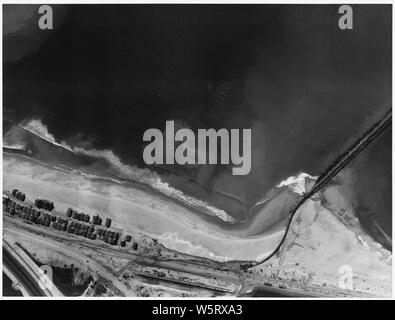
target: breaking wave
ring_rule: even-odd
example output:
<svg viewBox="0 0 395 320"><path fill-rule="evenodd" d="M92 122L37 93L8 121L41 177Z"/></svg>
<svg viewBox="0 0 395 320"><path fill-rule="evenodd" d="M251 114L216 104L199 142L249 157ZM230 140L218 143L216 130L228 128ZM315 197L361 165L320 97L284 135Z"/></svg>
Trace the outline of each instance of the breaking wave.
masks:
<svg viewBox="0 0 395 320"><path fill-rule="evenodd" d="M162 181L158 174L148 169L144 169L131 165L124 164L117 155L115 155L113 151L109 150L83 149L85 148L76 147L72 149L77 153L83 155L105 160L110 165L111 171L120 177L128 180L148 185L161 193L174 198L192 206L202 207L208 210L212 214L225 221L229 221L233 219L223 210L214 207L201 200L186 195L179 190L172 187L167 183Z"/></svg>
<svg viewBox="0 0 395 320"><path fill-rule="evenodd" d="M204 201L185 194L181 191L170 186L169 183L163 181L159 174L146 168L142 168L129 164L125 164L112 150L106 149L101 150L97 149L77 146L72 146L64 141L58 142L54 136L49 132L47 128L40 119L32 119L27 121L23 121L18 125L24 129L54 145L65 149L76 154L86 156L100 160L104 160L107 164L110 171L119 178L146 185L151 187L161 193L167 196L177 200L189 206L202 209L208 214L216 217L226 222L235 222L235 219L226 212L211 205ZM276 188L287 187L294 192L300 195L306 194L306 177L315 180L318 178L305 173L301 173L290 177L280 182ZM20 148L24 146L24 141L13 141L13 145L7 147ZM267 200L266 197L256 204L264 203ZM4 146L7 146L6 141L4 141ZM74 167L70 169L76 170Z"/></svg>
<svg viewBox="0 0 395 320"><path fill-rule="evenodd" d="M22 150L26 147L25 146L24 144L11 144L4 141L3 142L3 146L10 149L18 150Z"/></svg>
<svg viewBox="0 0 395 320"><path fill-rule="evenodd" d="M47 128L41 121L41 119L33 119L25 123L23 122L19 124L19 126L26 130L55 145L66 149L72 152L74 152L72 147L71 147L64 142L57 142L54 136L50 133L49 132Z"/></svg>
<svg viewBox="0 0 395 320"><path fill-rule="evenodd" d="M120 178L147 185L165 195L178 200L190 206L202 208L209 214L217 217L222 220L227 222L235 220L223 210L222 210L210 205L206 202L187 195L181 191L171 187L168 183L164 182L158 174L148 169L140 168L136 166L123 163L119 157L111 150L107 150L89 149L76 146L72 146L63 141L59 143L56 139L48 130L48 128L44 125L40 119L30 119L32 120L20 122L19 126L28 131L52 144L66 149L71 152L81 155L103 160L108 164L111 172ZM24 143L21 140L21 145Z"/></svg>
<svg viewBox="0 0 395 320"><path fill-rule="evenodd" d="M307 191L306 184L306 178L311 178L309 179L315 180L319 177L317 176L312 176L306 173L300 173L299 175L293 176L290 177L285 180L281 181L277 186L278 188L285 186L289 188L294 192L300 195L304 195Z"/></svg>

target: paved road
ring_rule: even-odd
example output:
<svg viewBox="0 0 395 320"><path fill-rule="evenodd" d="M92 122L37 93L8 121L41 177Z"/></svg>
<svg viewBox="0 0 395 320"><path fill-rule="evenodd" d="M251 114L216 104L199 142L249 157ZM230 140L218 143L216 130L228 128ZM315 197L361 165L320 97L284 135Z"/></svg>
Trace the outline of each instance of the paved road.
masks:
<svg viewBox="0 0 395 320"><path fill-rule="evenodd" d="M255 263L246 263L247 267L256 266L265 262L271 258L282 246L286 238L291 225L293 217L301 205L322 188L330 181L353 159L387 127L389 126L392 120L392 112L390 109L380 121L375 124L361 137L343 154L335 161L333 165L328 168L328 170L321 175L312 189L301 200L294 208L291 214L290 219L283 237L278 245L271 255L259 262ZM7 264L11 270L14 270L18 277L32 295L45 295L39 287L37 283L12 256L7 250L4 250L3 258L4 264ZM180 270L180 266L177 266L177 261L172 261L165 268L176 270ZM118 252L117 255L121 255L123 253ZM163 260L161 263L166 264ZM160 263L158 260L156 264ZM175 264L172 267L171 264Z"/></svg>
<svg viewBox="0 0 395 320"><path fill-rule="evenodd" d="M331 290L331 288L323 288L307 286L300 286L294 283L251 276L242 272L234 270L229 270L229 272L217 270L210 266L205 266L198 262L193 261L165 259L161 261L160 257L151 257L117 248L98 245L76 237L73 241L72 237L67 234L62 235L58 233L55 235L53 231L49 229L32 225L26 224L22 221L6 215L6 219L5 232L11 236L14 234L18 236L27 237L27 240L37 241L43 245L47 245L61 252L80 261L85 261L89 260L89 264L93 271L99 274L110 281L121 292L127 292L125 286L117 280L123 269L122 267L118 272L108 270L97 262L86 256L82 250L75 251L73 244L91 250L97 255L103 255L109 257L116 257L128 260L143 267L154 267L161 271L168 270L174 272L189 273L192 277L197 276L203 279L216 277L220 282L224 281L238 286L244 282L249 288L269 282L273 285L267 290L295 296L315 296L319 297L326 296L336 296L340 297L357 295L368 296L366 293L352 292L346 292L343 290ZM170 281L171 279L150 275L161 281ZM191 280L184 283L193 286L195 281ZM13 229L8 224L9 223L13 223ZM28 232L32 228L33 233ZM223 291L220 287L217 291ZM214 289L208 286L207 289ZM283 290L280 285L284 286Z"/></svg>
<svg viewBox="0 0 395 320"><path fill-rule="evenodd" d="M19 282L25 289L28 292L29 296L46 296L46 295L37 282L13 256L9 252L4 246L3 249L3 265L7 267L13 274L17 278Z"/></svg>

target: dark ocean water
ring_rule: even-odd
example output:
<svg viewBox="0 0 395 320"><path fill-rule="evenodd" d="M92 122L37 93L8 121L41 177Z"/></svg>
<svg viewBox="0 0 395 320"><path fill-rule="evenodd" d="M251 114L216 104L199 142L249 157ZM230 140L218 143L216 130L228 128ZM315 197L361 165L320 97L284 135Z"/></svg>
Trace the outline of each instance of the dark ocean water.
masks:
<svg viewBox="0 0 395 320"><path fill-rule="evenodd" d="M167 119L181 119L193 128L252 128L252 171L246 178L260 188L258 194L262 195L280 181L298 172L318 175L345 149L347 145L381 116L391 105L391 6L354 6L355 26L352 31L340 31L337 24L338 6L327 5L279 6L270 5L256 6L98 6L54 6L55 18L54 30L46 34L37 28L34 13L20 27L11 19L5 20L4 55L4 114L17 122L34 117L40 119L57 139L89 147L111 149L126 162L133 159L141 164L143 132L149 128L163 128ZM381 167L390 168L387 154L365 170L373 173ZM381 187L390 190L391 178L379 178ZM391 137L386 137L382 143L387 150L391 150ZM235 194L244 187L235 180ZM14 10L16 18L21 10L10 7L5 12ZM18 31L7 32L12 27Z"/></svg>
<svg viewBox="0 0 395 320"><path fill-rule="evenodd" d="M387 235L391 236L392 226L392 186L391 182L392 172L392 152L391 148L392 136L392 128L388 127L368 148L357 157L351 165L353 172L353 186L355 189L355 197L353 200L356 211L359 215L372 215Z"/></svg>

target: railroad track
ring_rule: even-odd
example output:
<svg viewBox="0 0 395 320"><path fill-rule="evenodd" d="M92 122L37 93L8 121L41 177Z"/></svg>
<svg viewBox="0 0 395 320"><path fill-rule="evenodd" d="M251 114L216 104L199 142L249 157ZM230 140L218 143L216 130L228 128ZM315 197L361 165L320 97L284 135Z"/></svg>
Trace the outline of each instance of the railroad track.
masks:
<svg viewBox="0 0 395 320"><path fill-rule="evenodd" d="M303 197L295 206L291 211L291 214L283 236L278 245L270 255L261 261L247 265L246 269L257 266L267 261L279 251L284 243L293 221L293 219L298 209L310 198L321 189L329 182L349 163L375 139L392 123L392 109L389 109L380 120L373 125L355 142L341 155L334 162L317 180L315 184L311 190L303 196Z"/></svg>

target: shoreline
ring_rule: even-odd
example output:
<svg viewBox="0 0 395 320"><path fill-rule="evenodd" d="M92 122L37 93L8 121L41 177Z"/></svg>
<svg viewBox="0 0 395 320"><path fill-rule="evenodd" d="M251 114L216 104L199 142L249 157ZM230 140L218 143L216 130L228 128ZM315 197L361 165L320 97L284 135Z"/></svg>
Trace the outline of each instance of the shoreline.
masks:
<svg viewBox="0 0 395 320"><path fill-rule="evenodd" d="M247 219L238 221L225 221L207 209L200 206L195 206L190 204L175 197L166 194L147 184L131 180L117 176L108 169L109 173L119 182L112 181L110 177L101 177L96 175L96 174L83 172L79 169L75 169L62 165L47 163L30 156L25 150L17 149L12 149L7 147L3 147L3 154L10 156L20 156L29 161L37 162L52 169L53 168L59 167L64 170L74 171L78 174L85 175L83 174L90 175L89 179L93 181L108 183L118 183L123 186L137 189L159 198L159 199L172 202L184 208L193 212L197 216L206 222L228 230L242 229L245 224L252 223L254 218L258 215L259 209L263 207L275 198L282 190L279 189L271 193L270 197L266 198L264 202L260 202L256 205L252 206ZM264 233L270 232L272 228L277 229L277 226L282 224L287 218L286 216L285 219L281 219L264 230L258 235L256 237L264 236Z"/></svg>
<svg viewBox="0 0 395 320"><path fill-rule="evenodd" d="M169 249L194 256L211 260L221 263L233 262L236 266L242 262L255 262L268 256L283 234L284 224L276 225L276 230L270 230L257 236L249 236L244 233L229 233L229 224L207 215L174 200L147 187L128 181L121 184L104 179L91 185L95 188L102 186L106 190L111 190L112 186L118 189L133 194L133 189L140 190L136 195L141 194L158 201L162 201L168 210L178 207L174 212L178 211L180 215L184 211L189 214L184 218L175 214L167 215L163 211L163 222L171 228L160 229L160 222L151 227L147 220L151 215L158 214L153 211L147 217L141 216L135 211L129 218L124 209L119 216L121 223L130 223L131 230L135 230L147 235L151 238L159 240L162 245ZM82 179L90 183L88 178L65 168L56 168L49 164L22 154L12 153L4 153L6 164L11 166L11 172L7 168L6 180L10 179L6 186L9 190L14 185L12 171L13 166L32 167L40 166L42 174L46 175L46 172L57 172L63 176L58 187L63 188L63 183L70 179L75 180L67 174L73 174L76 179ZM24 176L27 174L29 189L41 181L38 176L31 178L30 168L28 172L16 172L15 178L19 180L19 188L23 189ZM101 196L103 201L98 201L98 207L90 207L87 212L103 209L104 200L107 195L111 197L111 193L106 192ZM51 196L52 190L46 197L56 202L60 201L62 210L66 203L69 207L71 203L64 202L64 199ZM193 223L194 227L192 231L193 236L187 231L185 223ZM87 203L101 195L92 189L94 193L88 198ZM120 205L126 208L129 197L117 199L117 204L119 200L126 203ZM32 196L38 198L40 194L45 192L45 188ZM78 192L72 184L68 189L74 193ZM137 200L135 209L139 206L140 200ZM251 250L244 251L252 244ZM238 245L236 249L230 249L234 245ZM117 216L116 212L112 212L113 217ZM82 207L87 205L81 202ZM171 220L174 224L172 228ZM101 183L106 183L106 186Z"/></svg>

